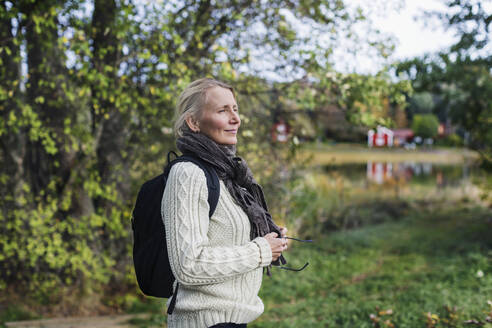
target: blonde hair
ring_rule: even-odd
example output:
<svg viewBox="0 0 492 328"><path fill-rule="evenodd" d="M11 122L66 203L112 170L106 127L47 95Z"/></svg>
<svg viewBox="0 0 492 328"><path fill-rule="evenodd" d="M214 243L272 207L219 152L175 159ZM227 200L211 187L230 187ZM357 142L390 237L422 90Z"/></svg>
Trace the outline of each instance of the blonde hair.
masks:
<svg viewBox="0 0 492 328"><path fill-rule="evenodd" d="M182 137L184 131L189 131L190 129L186 123L186 119L191 116L199 120L201 112L207 101L207 90L216 87L221 87L230 90L235 98L236 98L233 87L223 82L210 78L202 78L192 82L183 90L178 99L175 111L174 120L174 133L176 137Z"/></svg>

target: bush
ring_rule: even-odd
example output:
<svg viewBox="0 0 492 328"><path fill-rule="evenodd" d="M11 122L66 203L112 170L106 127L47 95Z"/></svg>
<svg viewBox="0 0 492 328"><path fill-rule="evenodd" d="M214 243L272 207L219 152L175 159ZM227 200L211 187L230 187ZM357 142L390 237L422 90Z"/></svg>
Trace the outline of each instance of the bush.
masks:
<svg viewBox="0 0 492 328"><path fill-rule="evenodd" d="M456 147L462 147L464 146L464 142L462 138L458 135L454 133L438 140L436 144L439 145L443 146Z"/></svg>
<svg viewBox="0 0 492 328"><path fill-rule="evenodd" d="M415 134L420 136L424 138L433 138L438 135L439 122L436 116L432 114L425 114L423 115L415 115L413 119L412 125L411 127Z"/></svg>

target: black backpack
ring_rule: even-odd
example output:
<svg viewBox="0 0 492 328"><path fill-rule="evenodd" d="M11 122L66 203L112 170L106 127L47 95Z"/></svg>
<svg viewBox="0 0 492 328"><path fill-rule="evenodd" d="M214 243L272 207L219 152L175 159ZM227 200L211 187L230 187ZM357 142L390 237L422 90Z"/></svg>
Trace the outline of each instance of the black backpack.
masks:
<svg viewBox="0 0 492 328"><path fill-rule="evenodd" d="M161 201L171 167L178 162L192 162L199 166L204 172L207 180L209 210L209 218L213 215L218 202L220 191L219 179L213 167L198 158L188 154L183 155L170 162L170 154L178 155L172 151L167 154L167 164L162 174L144 183L138 194L132 217L132 225L134 241L133 250L133 258L135 271L139 287L145 295L163 298L168 298L173 295L173 285L175 278L171 270L168 255L165 230L161 213ZM175 295L169 307L168 314L172 313L176 299ZM179 286L177 285L175 293L176 294Z"/></svg>

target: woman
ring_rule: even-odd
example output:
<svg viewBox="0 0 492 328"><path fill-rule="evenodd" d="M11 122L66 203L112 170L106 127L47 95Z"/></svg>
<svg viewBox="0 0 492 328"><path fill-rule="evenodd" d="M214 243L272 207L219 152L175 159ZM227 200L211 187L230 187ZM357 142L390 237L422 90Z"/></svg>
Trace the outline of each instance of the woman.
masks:
<svg viewBox="0 0 492 328"><path fill-rule="evenodd" d="M181 94L177 104L174 128L177 138L176 145L182 153L192 153L213 166L220 180L220 197L214 214L209 218L208 193L205 174L198 166L190 162L177 163L171 168L163 197L162 215L166 229L167 245L171 267L179 286L174 311L168 318L168 327L244 327L263 313L264 307L258 294L262 279L263 267L268 269L272 262L284 261L281 255L287 248L287 239L277 237L285 235L287 229L276 226L267 210L261 187L257 184L245 162L234 154L238 131L241 122L233 88L226 84L209 78L195 80Z"/></svg>

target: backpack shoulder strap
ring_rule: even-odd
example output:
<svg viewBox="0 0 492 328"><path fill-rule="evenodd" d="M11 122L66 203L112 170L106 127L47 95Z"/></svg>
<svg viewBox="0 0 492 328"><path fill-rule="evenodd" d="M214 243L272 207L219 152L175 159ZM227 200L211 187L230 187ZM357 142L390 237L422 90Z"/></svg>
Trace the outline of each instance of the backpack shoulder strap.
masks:
<svg viewBox="0 0 492 328"><path fill-rule="evenodd" d="M174 160L170 161L170 157L171 153L177 156L175 152L170 152L169 151L167 158L167 164L164 170L163 178L167 179L171 168L174 164L181 162L192 162L200 167L204 172L206 177L208 192L209 213L209 217L211 217L215 211L218 201L220 194L220 184L218 176L214 168L199 158L189 154L180 156L175 158ZM179 287L179 283L177 283L176 288L173 294L172 299L167 311L169 315L173 312L175 306L177 293Z"/></svg>
<svg viewBox="0 0 492 328"><path fill-rule="evenodd" d="M188 154L178 157L170 162L169 162L165 169L164 174L167 177L170 171L171 167L175 164L179 162L192 162L201 168L204 172L206 177L208 192L209 213L209 217L211 217L215 211L218 201L220 194L220 184L218 176L214 168L199 158Z"/></svg>

